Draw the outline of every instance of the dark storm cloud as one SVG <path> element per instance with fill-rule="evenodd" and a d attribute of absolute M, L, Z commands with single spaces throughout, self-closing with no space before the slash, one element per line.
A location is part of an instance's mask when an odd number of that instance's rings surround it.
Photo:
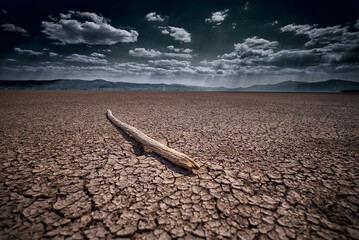
<path fill-rule="evenodd" d="M 55 22 L 43 21 L 41 25 L 44 29 L 42 32 L 49 36 L 48 38 L 59 41 L 62 43 L 71 44 L 76 44 L 83 43 L 91 45 L 112 45 L 120 42 L 125 43 L 137 41 L 138 32 L 134 30 L 129 30 L 129 31 L 111 26 L 108 19 L 94 13 L 69 11 L 67 14 L 60 14 L 61 19 Z M 80 21 L 85 18 L 85 21 Z"/>
<path fill-rule="evenodd" d="M 27 31 L 24 29 L 20 27 L 18 27 L 13 24 L 7 23 L 5 23 L 1 25 L 2 29 L 5 31 L 9 31 L 16 32 L 20 33 L 25 36 L 28 36 L 28 31 Z"/>

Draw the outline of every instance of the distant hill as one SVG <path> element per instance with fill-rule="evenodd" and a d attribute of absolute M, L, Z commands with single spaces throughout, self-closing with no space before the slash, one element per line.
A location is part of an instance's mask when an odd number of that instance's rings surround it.
<path fill-rule="evenodd" d="M 150 84 L 138 83 L 116 82 L 111 82 L 99 79 L 90 81 L 73 79 L 69 80 L 65 79 L 59 79 L 55 80 L 28 80 L 14 81 L 10 80 L 4 81 L 0 81 L 0 89 L 25 90 L 112 90 L 135 91 L 200 91 L 213 90 L 210 88 L 182 85 L 178 84 Z"/>
<path fill-rule="evenodd" d="M 254 85 L 250 87 L 242 89 L 245 91 L 258 91 L 281 92 L 338 92 L 350 90 L 359 90 L 359 82 L 348 81 L 342 80 L 327 80 L 327 81 L 307 83 L 309 82 L 286 81 L 281 83 L 276 84 L 260 85 Z"/>
<path fill-rule="evenodd" d="M 314 83 L 304 82 L 288 81 L 276 84 L 256 85 L 244 88 L 205 87 L 195 86 L 190 86 L 178 84 L 150 84 L 138 83 L 116 82 L 111 82 L 99 79 L 90 81 L 73 79 L 70 80 L 66 79 L 59 79 L 55 80 L 43 80 L 39 81 L 35 80 L 31 80 L 11 81 L 13 80 L 0 81 L 0 89 L 3 90 L 111 90 L 134 91 L 233 91 L 252 92 L 250 91 L 259 92 L 340 92 L 344 91 L 349 92 L 354 92 L 359 90 L 359 82 L 348 81 L 344 80 L 331 80 L 320 82 L 312 82 Z"/>

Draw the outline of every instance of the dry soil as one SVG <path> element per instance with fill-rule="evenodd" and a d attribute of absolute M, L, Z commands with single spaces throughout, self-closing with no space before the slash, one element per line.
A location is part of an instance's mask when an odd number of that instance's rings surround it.
<path fill-rule="evenodd" d="M 54 91 L 0 91 L 0 98 L 0 239 L 102 239 L 107 238 L 158 239 L 227 239 L 323 239 L 359 239 L 359 94 L 266 93 L 160 92 Z M 144 152 L 142 146 L 112 124 L 105 116 L 106 109 L 111 109 L 115 117 L 141 130 L 146 134 L 190 156 L 203 167 L 194 173 L 181 169 L 155 154 Z"/>

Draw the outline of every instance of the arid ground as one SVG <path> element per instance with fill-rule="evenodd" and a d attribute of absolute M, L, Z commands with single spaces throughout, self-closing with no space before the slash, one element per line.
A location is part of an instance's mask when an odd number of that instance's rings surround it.
<path fill-rule="evenodd" d="M 156 239 L 227 239 L 359 239 L 359 94 L 273 93 L 174 92 L 45 91 L 0 91 L 0 169 L 0 239 L 102 239 L 109 238 Z M 141 130 L 146 134 L 190 156 L 203 167 L 193 173 L 179 168 L 153 153 L 144 153 L 143 146 L 113 125 L 105 116 L 106 109 L 111 109 L 115 117 Z"/>

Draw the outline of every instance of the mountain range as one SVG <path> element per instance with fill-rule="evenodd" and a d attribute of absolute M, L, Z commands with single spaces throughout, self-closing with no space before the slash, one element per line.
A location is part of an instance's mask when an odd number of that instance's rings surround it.
<path fill-rule="evenodd" d="M 55 80 L 0 80 L 0 90 L 110 90 L 133 91 L 228 91 L 251 92 L 326 92 L 359 91 L 359 82 L 336 79 L 319 82 L 309 82 L 287 81 L 275 84 L 259 85 L 254 85 L 249 87 L 241 88 L 209 87 L 192 86 L 177 84 L 157 84 L 139 83 L 117 82 L 111 82 L 100 79 L 92 80 L 92 81 L 72 79 L 59 79 Z"/>

